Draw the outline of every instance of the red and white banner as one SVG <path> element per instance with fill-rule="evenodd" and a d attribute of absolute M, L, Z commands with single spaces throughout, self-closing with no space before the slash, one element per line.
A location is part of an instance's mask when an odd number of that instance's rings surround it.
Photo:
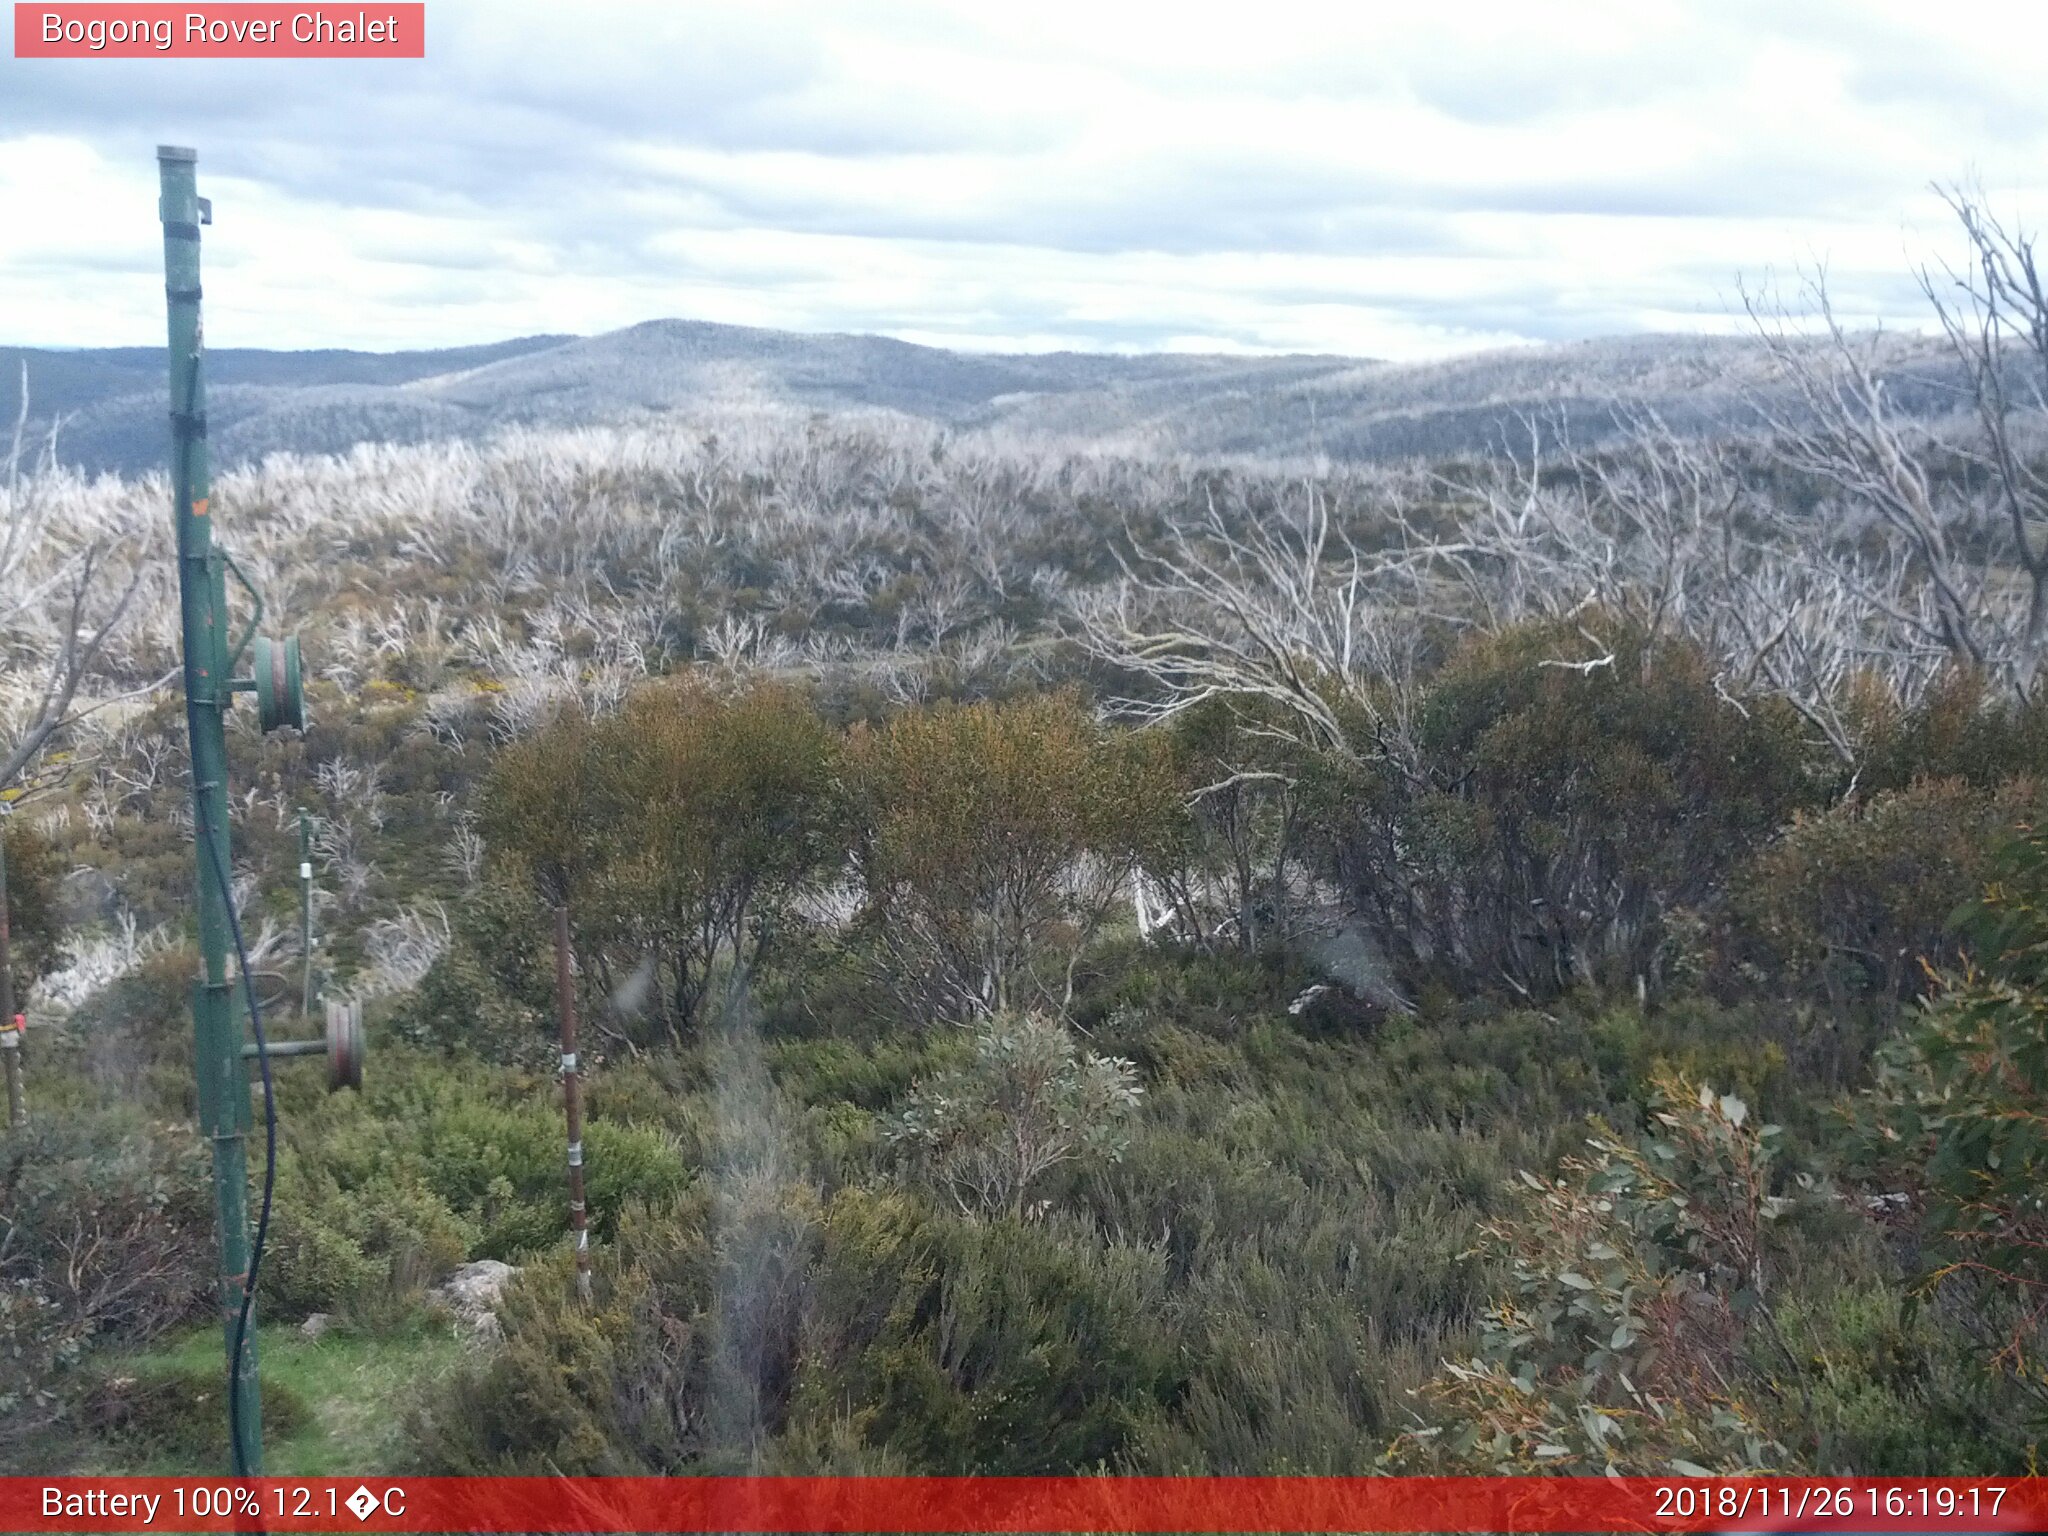
<path fill-rule="evenodd" d="M 257 3 L 203 3 L 192 5 L 102 3 L 25 3 L 14 4 L 14 55 L 18 58 L 425 58 L 425 4 L 419 2 L 319 5 Z"/>
<path fill-rule="evenodd" d="M 371 1478 L 359 1479 L 0 1479 L 0 1532 L 465 1532 L 498 1533 L 1383 1532 L 2048 1531 L 2048 1479 L 1475 1478 L 1027 1478 Z"/>

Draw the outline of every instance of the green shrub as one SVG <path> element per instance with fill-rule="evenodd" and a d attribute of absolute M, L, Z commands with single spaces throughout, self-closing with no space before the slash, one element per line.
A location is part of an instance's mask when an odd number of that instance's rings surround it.
<path fill-rule="evenodd" d="M 56 1430 L 67 1415 L 69 1377 L 88 1346 L 91 1330 L 85 1321 L 53 1300 L 39 1280 L 29 1275 L 0 1275 L 0 1360 L 6 1361 L 6 1374 L 0 1378 L 0 1473 L 15 1474 L 47 1469 L 46 1453 Z"/>
<path fill-rule="evenodd" d="M 769 956 L 798 896 L 837 871 L 846 839 L 838 740 L 799 691 L 766 683 L 731 698 L 687 677 L 641 689 L 617 717 L 593 722 L 572 711 L 502 753 L 487 784 L 482 822 L 500 861 L 536 887 L 545 902 L 566 902 L 574 916 L 579 954 L 604 1001 L 628 998 L 611 1025 L 638 1046 L 660 1038 L 677 1045 L 697 1025 L 722 969 L 749 972 Z"/>
<path fill-rule="evenodd" d="M 1361 914 L 1375 922 L 1392 950 L 1492 987 L 1503 979 L 1530 995 L 1551 996 L 1586 981 L 1620 985 L 1651 978 L 1666 915 L 1715 894 L 1731 869 L 1822 787 L 1816 759 L 1791 708 L 1779 700 L 1730 701 L 1706 656 L 1678 641 L 1650 639 L 1619 622 L 1597 616 L 1584 622 L 1531 624 L 1467 642 L 1427 685 L 1415 726 L 1416 763 L 1404 771 L 1342 777 L 1317 792 L 1332 857 Z"/>
<path fill-rule="evenodd" d="M 1143 1094 L 1130 1061 L 1081 1051 L 1070 1028 L 1043 1015 L 998 1015 L 974 1026 L 972 1061 L 918 1085 L 889 1129 L 892 1140 L 911 1153 L 914 1166 L 953 1198 L 963 1212 L 1024 1217 L 1035 1185 L 1061 1164 L 1118 1160 L 1128 1142 L 1126 1124 Z"/>
<path fill-rule="evenodd" d="M 2013 778 L 2038 775 L 2048 758 L 2048 702 L 2038 696 L 2026 703 L 2001 694 L 1983 674 L 1958 668 L 1940 676 L 1911 708 L 1904 708 L 1881 686 L 1859 689 L 1855 702 L 1863 745 L 1857 779 L 1865 793 L 1902 790 L 1923 779 L 1958 779 L 1979 789 L 1992 789 Z"/>
<path fill-rule="evenodd" d="M 506 1293 L 498 1314 L 505 1333 L 503 1347 L 463 1367 L 420 1409 L 414 1433 L 426 1467 L 455 1472 L 550 1470 L 567 1474 L 739 1469 L 783 1422 L 797 1347 L 801 1289 L 815 1221 L 815 1202 L 803 1192 L 756 1181 L 722 1204 L 697 1193 L 666 1209 L 635 1208 L 594 1257 L 594 1305 L 579 1303 L 565 1255 L 534 1265 Z"/>
<path fill-rule="evenodd" d="M 31 1083 L 31 1110 L 53 1090 L 81 1090 L 79 1104 L 97 1109 L 112 1101 L 145 1107 L 169 1119 L 189 1119 L 195 1114 L 196 1092 L 192 1069 L 191 987 L 199 968 L 196 950 L 179 944 L 147 955 L 137 966 L 91 995 L 52 1028 L 32 1032 L 24 1056 Z"/>
<path fill-rule="evenodd" d="M 443 1051 L 460 1051 L 483 1060 L 530 1067 L 541 1065 L 555 1054 L 554 973 L 546 913 L 532 894 L 496 880 L 485 880 L 470 890 L 456 907 L 448 944 L 417 987 L 398 1003 L 392 1024 L 402 1038 Z"/>
<path fill-rule="evenodd" d="M 408 1156 L 428 1188 L 479 1229 L 475 1250 L 481 1256 L 510 1258 L 553 1241 L 566 1231 L 565 1134 L 558 1107 L 543 1100 L 512 1108 L 470 1100 L 447 1103 L 418 1126 Z M 686 1174 L 674 1144 L 659 1131 L 592 1120 L 585 1128 L 586 1193 L 592 1230 L 605 1237 L 628 1200 L 655 1200 L 680 1188 Z"/>
<path fill-rule="evenodd" d="M 79 1414 L 83 1427 L 116 1443 L 126 1462 L 168 1462 L 185 1469 L 211 1471 L 228 1459 L 228 1429 L 222 1402 L 224 1382 L 221 1372 L 209 1370 L 156 1369 L 134 1375 L 112 1367 L 101 1371 L 85 1391 Z M 262 1422 L 265 1438 L 286 1438 L 307 1427 L 313 1416 L 300 1396 L 282 1381 L 266 1380 L 262 1395 Z"/>
<path fill-rule="evenodd" d="M 827 1036 L 811 1039 L 770 1042 L 765 1048 L 768 1065 L 778 1085 L 799 1102 L 839 1101 L 872 1110 L 886 1109 L 910 1090 L 920 1074 L 958 1054 L 965 1042 L 941 1036 L 923 1041 L 898 1036 L 867 1044 Z"/>
<path fill-rule="evenodd" d="M 104 1111 L 86 1116 L 42 1117 L 0 1139 L 0 1279 L 31 1282 L 88 1336 L 113 1336 L 134 1343 L 152 1338 L 202 1310 L 212 1287 L 210 1186 L 199 1138 L 187 1128 L 150 1122 L 132 1113 Z"/>
<path fill-rule="evenodd" d="M 1009 1473 L 1114 1465 L 1173 1389 L 1173 1353 L 1161 1330 L 1158 1259 L 1137 1249 L 1062 1242 L 1042 1228 L 929 1216 L 901 1195 L 847 1189 L 822 1205 L 803 1189 L 743 1180 L 716 1196 L 696 1196 L 667 1212 L 636 1212 L 596 1261 L 595 1305 L 578 1305 L 565 1264 L 539 1265 L 507 1293 L 504 1348 L 465 1369 L 421 1413 L 417 1430 L 427 1465 L 443 1470 L 710 1471 L 748 1466 L 776 1441 L 876 1448 L 916 1471 Z"/>
<path fill-rule="evenodd" d="M 1297 782 L 1303 769 L 1298 752 L 1281 748 L 1268 714 L 1256 701 L 1215 698 L 1175 715 L 1168 728 L 1173 772 L 1189 808 L 1186 816 L 1158 818 L 1144 863 L 1147 874 L 1165 898 L 1179 936 L 1202 949 L 1230 945 L 1251 953 L 1270 943 L 1287 943 L 1296 924 L 1291 889 L 1304 828 Z"/>
<path fill-rule="evenodd" d="M 865 1444 L 885 1448 L 919 1472 L 1004 1475 L 1119 1467 L 1177 1391 L 1182 1368 L 1164 1323 L 1165 1268 L 1158 1251 L 1127 1243 L 1087 1241 L 1054 1226 L 924 1215 L 901 1197 L 848 1189 L 835 1197 L 824 1213 L 807 1335 L 821 1346 L 804 1360 L 795 1413 L 817 1424 L 842 1415 Z"/>
<path fill-rule="evenodd" d="M 101 1343 L 140 1344 L 204 1312 L 212 1292 L 211 1214 L 198 1139 L 182 1128 L 152 1124 L 133 1113 L 99 1112 L 37 1118 L 26 1129 L 0 1134 L 0 1360 L 0 1468 L 47 1470 L 46 1450 L 67 1419 L 75 1418 L 76 1367 Z"/>
<path fill-rule="evenodd" d="M 34 981 L 56 968 L 62 959 L 61 924 L 57 895 L 64 862 L 55 843 L 25 814 L 7 814 L 0 807 L 0 854 L 4 854 L 5 887 L 10 912 L 10 954 L 13 988 L 17 1009 L 25 1005 Z"/>
<path fill-rule="evenodd" d="M 520 1260 L 561 1240 L 568 1230 L 564 1121 L 552 1075 L 533 1075 L 392 1047 L 379 1053 L 361 1094 L 328 1097 L 314 1093 L 286 1105 L 276 1232 L 277 1266 L 265 1265 L 274 1304 L 289 1313 L 339 1311 L 396 1321 L 420 1290 L 469 1257 Z M 593 1234 L 605 1239 L 629 1201 L 671 1197 L 689 1177 L 679 1140 L 661 1127 L 625 1124 L 592 1112 L 585 1124 L 586 1195 Z"/>
<path fill-rule="evenodd" d="M 2040 1194 L 2048 1169 L 2048 933 L 2048 832 L 2030 831 L 2002 848 L 1983 897 L 1967 915 L 1962 929 L 1983 968 L 1963 970 L 1913 1028 L 1889 1044 L 1878 1060 L 1878 1081 L 1860 1106 L 1869 1156 L 1892 1188 L 1908 1192 L 1918 1209 L 1927 1269 L 1920 1282 L 1923 1293 L 1953 1286 L 1981 1320 L 1980 1338 L 1992 1362 L 2040 1392 L 2044 1301 L 2048 1301 L 2048 1219 Z"/>
<path fill-rule="evenodd" d="M 1666 1076 L 1647 1133 L 1636 1143 L 1600 1133 L 1550 1181 L 1524 1171 L 1522 1209 L 1485 1229 L 1513 1267 L 1511 1289 L 1485 1314 L 1479 1354 L 1448 1365 L 1422 1396 L 1430 1423 L 1400 1436 L 1388 1454 L 1393 1469 L 1410 1472 L 1641 1474 L 1751 1471 L 1785 1464 L 1790 1453 L 1772 1439 L 1748 1393 L 1745 1322 L 1767 1312 L 1771 1272 L 1768 1231 L 1788 1202 L 1769 1193 L 1775 1126 L 1752 1126 L 1743 1101 Z"/>
<path fill-rule="evenodd" d="M 332 1177 L 301 1171 L 303 1163 L 295 1156 L 283 1171 L 262 1273 L 263 1296 L 271 1309 L 288 1318 L 318 1312 L 336 1313 L 373 1331 L 381 1331 L 417 1305 L 427 1287 L 440 1281 L 467 1259 L 480 1242 L 479 1230 L 427 1187 L 397 1175 L 377 1178 L 344 1190 Z"/>
<path fill-rule="evenodd" d="M 362 1251 L 360 1240 L 311 1211 L 298 1191 L 290 1191 L 274 1210 L 259 1281 L 260 1300 L 265 1316 L 298 1319 L 316 1312 L 336 1312 L 352 1304 L 357 1297 L 367 1294 L 383 1277 L 384 1267 Z"/>
<path fill-rule="evenodd" d="M 1930 779 L 1798 817 L 1732 881 L 1732 903 L 1742 933 L 1773 972 L 1840 1005 L 1855 997 L 1912 998 L 1927 992 L 1932 968 L 1953 965 L 1958 958 L 1957 937 L 1947 930 L 1952 915 L 1981 891 L 1997 844 L 2042 807 L 2037 782 L 2024 778 L 1981 789 L 1959 778 Z"/>
<path fill-rule="evenodd" d="M 1071 1002 L 1078 960 L 1123 897 L 1130 874 L 1181 812 L 1164 740 L 1106 731 L 1068 695 L 1041 695 L 1005 705 L 943 706 L 900 714 L 880 727 L 855 726 L 845 746 L 861 822 L 855 866 L 865 893 L 867 930 L 907 1003 L 942 1019 L 1043 1005 L 1059 1011 Z"/>
<path fill-rule="evenodd" d="M 1809 1463 L 1822 1471 L 1877 1476 L 1991 1475 L 2024 1466 L 2029 1454 L 2027 1394 L 1988 1376 L 1971 1353 L 1967 1330 L 1909 1302 L 1886 1263 L 1870 1278 L 1845 1273 L 1841 1246 L 1830 1247 L 1826 1266 L 1799 1295 L 1788 1295 L 1778 1308 L 1788 1355 L 1801 1366 L 1799 1389 L 1784 1392 L 1774 1415 L 1777 1435 L 1788 1444 L 1810 1444 Z"/>

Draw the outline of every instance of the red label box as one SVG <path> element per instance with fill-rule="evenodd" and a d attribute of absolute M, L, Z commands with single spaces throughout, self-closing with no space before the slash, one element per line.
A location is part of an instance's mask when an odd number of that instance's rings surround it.
<path fill-rule="evenodd" d="M 76 1536 L 98 1533 L 358 1532 L 365 1536 L 416 1536 L 420 1533 L 728 1533 L 885 1533 L 889 1536 L 935 1536 L 939 1533 L 1424 1533 L 1428 1532 L 1733 1533 L 1984 1533 L 2048 1530 L 2048 1480 L 2032 1478 L 1392 1477 L 1107 1477 L 836 1477 L 212 1479 L 0 1478 L 0 1533 Z"/>
<path fill-rule="evenodd" d="M 14 55 L 18 58 L 425 58 L 425 3 L 287 4 L 268 3 L 126 4 L 95 0 L 90 3 L 39 3 L 17 0 L 14 6 Z"/>

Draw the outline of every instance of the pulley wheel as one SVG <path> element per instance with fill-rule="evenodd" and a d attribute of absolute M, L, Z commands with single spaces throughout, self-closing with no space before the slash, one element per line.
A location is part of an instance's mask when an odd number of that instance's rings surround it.
<path fill-rule="evenodd" d="M 344 1089 L 360 1090 L 362 1080 L 364 1044 L 360 1004 L 331 1002 L 326 1005 L 326 1053 L 329 1092 L 338 1092 Z"/>
<path fill-rule="evenodd" d="M 277 639 L 260 635 L 253 641 L 252 662 L 261 730 L 268 733 L 287 726 L 304 730 L 305 718 L 299 643 L 297 635 Z"/>

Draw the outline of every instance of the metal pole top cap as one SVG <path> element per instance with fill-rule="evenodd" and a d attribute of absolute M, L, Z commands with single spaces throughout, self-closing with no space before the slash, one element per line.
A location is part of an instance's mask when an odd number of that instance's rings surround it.
<path fill-rule="evenodd" d="M 160 162 L 176 162 L 195 163 L 198 157 L 196 149 L 171 145 L 160 145 L 157 149 L 157 157 Z"/>

